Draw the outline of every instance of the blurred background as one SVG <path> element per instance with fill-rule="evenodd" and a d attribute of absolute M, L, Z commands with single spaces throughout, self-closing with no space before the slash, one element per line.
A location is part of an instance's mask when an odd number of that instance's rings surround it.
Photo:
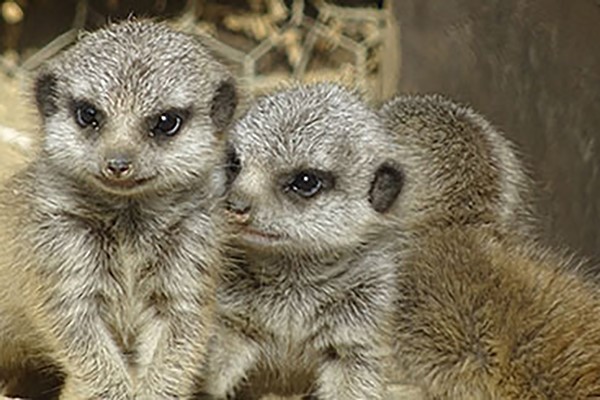
<path fill-rule="evenodd" d="M 35 139 L 35 117 L 29 109 L 27 94 L 30 74 L 46 59 L 70 44 L 83 29 L 93 29 L 109 21 L 133 16 L 165 18 L 180 29 L 201 34 L 205 41 L 236 73 L 251 93 L 265 92 L 286 79 L 335 79 L 361 88 L 369 100 L 377 104 L 397 92 L 440 92 L 471 105 L 485 115 L 516 143 L 537 185 L 537 201 L 545 234 L 550 241 L 568 246 L 600 262 L 600 0 L 487 0 L 405 0 L 383 1 L 355 0 L 227 0 L 213 1 L 191 0 L 75 0 L 58 2 L 49 0 L 0 0 L 0 178 L 5 177 L 25 161 Z"/>
<path fill-rule="evenodd" d="M 546 233 L 556 243 L 565 243 L 600 262 L 600 0 L 487 0 L 454 0 L 440 1 L 398 0 L 394 2 L 394 13 L 400 22 L 402 37 L 402 72 L 399 87 L 402 91 L 439 91 L 471 104 L 516 142 L 538 186 L 538 201 Z"/>

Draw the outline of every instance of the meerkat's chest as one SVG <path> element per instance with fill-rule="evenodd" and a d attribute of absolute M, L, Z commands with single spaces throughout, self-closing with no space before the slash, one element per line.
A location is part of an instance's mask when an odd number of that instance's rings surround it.
<path fill-rule="evenodd" d="M 263 334 L 264 339 L 269 347 L 279 348 L 276 353 L 281 354 L 286 353 L 292 354 L 300 349 L 305 349 L 309 344 L 310 338 L 314 336 L 315 323 L 321 315 L 321 310 L 327 296 L 326 289 L 308 285 L 294 279 L 283 278 L 268 282 L 253 282 L 252 278 L 248 277 L 237 282 L 224 293 L 220 301 L 225 313 L 232 314 L 235 320 L 246 321 Z"/>
<path fill-rule="evenodd" d="M 303 287 L 298 282 L 284 280 L 270 285 L 264 285 L 258 288 L 254 296 L 247 296 L 252 299 L 254 307 L 254 316 L 258 323 L 263 326 L 270 332 L 276 335 L 280 334 L 286 337 L 296 337 L 302 332 L 306 331 L 306 327 L 315 317 L 319 304 L 319 296 L 312 288 Z"/>
<path fill-rule="evenodd" d="M 135 340 L 135 336 L 142 326 L 150 321 L 154 314 L 150 301 L 154 288 L 157 284 L 153 269 L 157 267 L 157 260 L 152 256 L 152 252 L 143 243 L 133 242 L 115 243 L 109 256 L 105 272 L 101 278 L 102 283 L 100 290 L 103 303 L 103 318 L 117 340 L 126 348 L 130 347 Z"/>
<path fill-rule="evenodd" d="M 238 321 L 241 325 L 237 328 L 242 332 L 251 332 L 253 342 L 261 347 L 258 374 L 262 378 L 284 376 L 288 378 L 297 374 L 311 373 L 316 367 L 314 362 L 318 359 L 318 341 L 320 327 L 316 321 L 320 321 L 320 312 L 323 294 L 318 292 L 317 288 L 308 288 L 298 282 L 289 282 L 283 279 L 274 282 L 251 285 L 247 282 L 240 283 L 237 291 L 233 293 L 229 292 L 233 297 L 224 300 L 227 304 L 226 313 L 230 313 L 229 321 Z M 277 382 L 272 382 L 275 388 Z M 267 386 L 272 387 L 270 382 Z"/>

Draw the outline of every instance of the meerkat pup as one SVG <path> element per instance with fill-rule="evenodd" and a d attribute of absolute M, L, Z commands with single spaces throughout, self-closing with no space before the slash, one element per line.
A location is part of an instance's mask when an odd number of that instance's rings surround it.
<path fill-rule="evenodd" d="M 386 332 L 395 294 L 393 253 L 387 248 L 386 215 L 402 186 L 402 176 L 391 158 L 394 147 L 375 112 L 369 109 L 353 94 L 333 84 L 318 84 L 313 86 L 297 86 L 259 99 L 236 124 L 231 133 L 231 186 L 228 193 L 229 211 L 238 228 L 235 246 L 240 252 L 237 262 L 225 273 L 225 281 L 218 293 L 218 314 L 220 328 L 211 345 L 204 392 L 211 398 L 258 398 L 265 393 L 284 395 L 303 394 L 322 399 L 382 399 L 384 384 L 383 372 L 386 357 L 390 355 Z"/>
<path fill-rule="evenodd" d="M 195 38 L 150 21 L 128 21 L 82 36 L 76 44 L 46 64 L 35 80 L 35 98 L 42 120 L 43 142 L 41 151 L 29 168 L 14 178 L 2 195 L 1 219 L 3 252 L 0 262 L 0 368 L 2 381 L 14 380 L 10 373 L 29 365 L 55 363 L 65 375 L 61 399 L 178 399 L 192 396 L 198 364 L 204 361 L 213 313 L 215 277 L 221 267 L 224 232 L 218 200 L 224 192 L 225 129 L 233 115 L 237 99 L 232 77 Z"/>
<path fill-rule="evenodd" d="M 414 221 L 425 217 L 443 224 L 485 224 L 526 234 L 534 233 L 537 228 L 532 207 L 532 184 L 511 142 L 481 115 L 472 109 L 461 105 L 440 95 L 400 95 L 381 106 L 380 114 L 400 148 L 398 160 L 402 162 L 404 169 L 410 169 L 415 201 L 398 205 L 401 215 Z"/>
<path fill-rule="evenodd" d="M 395 375 L 401 382 L 421 386 L 430 399 L 580 399 L 600 397 L 600 300 L 595 287 L 579 275 L 572 261 L 563 260 L 529 239 L 524 221 L 526 182 L 504 139 L 472 110 L 438 96 L 401 96 L 386 103 L 379 112 L 402 149 L 398 159 L 405 176 L 404 186 L 392 211 L 400 223 L 399 242 L 398 298 L 393 331 L 396 358 Z"/>

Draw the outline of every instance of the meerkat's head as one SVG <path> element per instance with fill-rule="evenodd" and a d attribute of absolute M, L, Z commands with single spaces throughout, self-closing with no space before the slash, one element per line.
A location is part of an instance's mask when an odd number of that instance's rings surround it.
<path fill-rule="evenodd" d="M 222 159 L 225 146 L 224 130 L 232 119 L 236 104 L 236 93 L 233 79 L 223 66 L 212 57 L 197 38 L 171 29 L 165 25 L 147 21 L 126 21 L 82 36 L 78 42 L 42 67 L 35 82 L 34 91 L 44 130 L 43 155 L 55 172 L 89 184 L 96 189 L 119 195 L 135 195 L 186 187 L 208 179 Z"/>
<path fill-rule="evenodd" d="M 368 239 L 379 227 L 402 187 L 403 175 L 391 158 L 394 146 L 375 113 L 366 107 L 357 96 L 334 84 L 318 84 L 311 86 L 298 86 L 259 99 L 236 124 L 231 133 L 231 186 L 228 197 L 230 212 L 241 227 L 239 237 L 242 245 L 273 253 L 309 252 L 314 253 L 344 251 Z"/>
<path fill-rule="evenodd" d="M 384 104 L 379 112 L 387 128 L 400 146 L 399 159 L 406 173 L 405 189 L 396 205 L 398 213 L 405 222 L 430 225 L 454 223 L 463 224 L 481 223 L 504 226 L 529 228 L 529 180 L 509 141 L 483 117 L 470 108 L 456 103 L 440 95 L 401 95 Z"/>

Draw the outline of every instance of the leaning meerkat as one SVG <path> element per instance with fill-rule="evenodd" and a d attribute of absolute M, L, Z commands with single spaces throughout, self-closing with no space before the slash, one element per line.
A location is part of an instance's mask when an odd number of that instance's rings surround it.
<path fill-rule="evenodd" d="M 239 230 L 234 244 L 240 252 L 237 262 L 226 271 L 223 284 L 218 293 L 218 315 L 220 327 L 211 345 L 204 390 L 209 398 L 257 398 L 266 393 L 284 395 L 303 394 L 322 399 L 381 399 L 383 395 L 385 359 L 390 355 L 386 332 L 394 297 L 394 272 L 393 253 L 387 248 L 386 215 L 402 186 L 402 177 L 391 158 L 394 146 L 375 113 L 363 104 L 358 97 L 336 85 L 318 84 L 313 86 L 297 86 L 259 99 L 236 124 L 231 133 L 231 181 L 228 197 L 230 213 Z"/>
<path fill-rule="evenodd" d="M 405 175 L 405 183 L 393 210 L 399 217 L 399 243 L 398 298 L 393 333 L 396 356 L 395 375 L 401 382 L 420 386 L 430 399 L 579 399 L 600 397 L 600 302 L 596 287 L 577 272 L 576 266 L 530 240 L 522 229 L 519 190 L 519 171 L 509 171 L 498 152 L 498 138 L 492 139 L 488 131 L 472 127 L 488 125 L 471 110 L 438 96 L 401 96 L 383 105 L 380 114 L 400 144 L 401 154 L 398 160 Z"/>
<path fill-rule="evenodd" d="M 189 398 L 194 392 L 198 365 L 203 362 L 211 327 L 217 275 L 222 263 L 222 250 L 225 237 L 219 203 L 225 187 L 225 131 L 234 113 L 236 98 L 232 77 L 193 36 L 174 31 L 164 25 L 145 21 L 128 21 L 82 36 L 76 44 L 46 64 L 36 78 L 34 92 L 42 123 L 43 141 L 39 155 L 25 171 L 14 178 L 1 196 L 3 254 L 0 260 L 0 375 L 0 381 L 14 381 L 12 373 L 30 365 L 57 365 L 64 377 L 61 399 L 150 399 Z"/>
<path fill-rule="evenodd" d="M 462 105 L 440 95 L 399 95 L 385 103 L 380 110 L 381 117 L 400 147 L 398 160 L 411 172 L 410 185 L 405 191 L 413 187 L 415 201 L 397 205 L 401 215 L 416 220 L 424 217 L 442 224 L 468 224 L 479 223 L 528 234 L 535 233 L 536 224 L 532 209 L 533 185 L 511 142 L 484 117 L 471 108 Z"/>

